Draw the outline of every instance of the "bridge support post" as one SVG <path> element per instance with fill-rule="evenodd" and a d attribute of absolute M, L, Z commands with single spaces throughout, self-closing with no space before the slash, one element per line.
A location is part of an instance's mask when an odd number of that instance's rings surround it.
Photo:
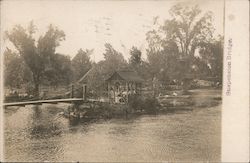
<path fill-rule="evenodd" d="M 109 104 L 111 101 L 110 88 L 110 82 L 108 82 L 108 98 Z"/>
<path fill-rule="evenodd" d="M 86 97 L 87 89 L 87 85 L 85 84 L 83 84 L 83 101 L 86 101 Z"/>
<path fill-rule="evenodd" d="M 71 98 L 75 97 L 74 96 L 74 85 L 72 83 L 71 88 Z"/>

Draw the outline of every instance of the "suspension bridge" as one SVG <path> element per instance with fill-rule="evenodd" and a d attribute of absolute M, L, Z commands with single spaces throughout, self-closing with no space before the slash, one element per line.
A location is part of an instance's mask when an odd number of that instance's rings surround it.
<path fill-rule="evenodd" d="M 76 87 L 74 85 L 70 85 L 70 91 L 63 92 L 64 95 L 68 95 L 68 93 L 70 97 L 66 98 L 51 99 L 47 99 L 33 100 L 27 101 L 11 102 L 3 103 L 3 105 L 6 109 L 6 107 L 15 106 L 23 106 L 23 107 L 27 105 L 36 105 L 49 104 L 66 103 L 72 103 L 76 102 L 89 103 L 100 102 L 100 100 L 92 99 L 87 99 L 86 96 L 86 89 L 87 89 L 86 85 L 84 85 Z M 74 97 L 77 90 L 83 90 L 81 91 L 80 91 L 82 95 L 81 97 Z"/>

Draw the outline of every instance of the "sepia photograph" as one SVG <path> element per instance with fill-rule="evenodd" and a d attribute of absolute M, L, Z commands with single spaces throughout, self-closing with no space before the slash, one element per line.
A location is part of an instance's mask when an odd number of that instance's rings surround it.
<path fill-rule="evenodd" d="M 43 161 L 58 162 L 191 162 L 203 161 L 221 162 L 222 136 L 222 107 L 223 66 L 225 2 L 221 0 L 216 1 L 212 0 L 164 0 L 160 1 L 146 0 L 137 1 L 127 0 L 52 0 L 35 1 L 29 0 L 2 0 L 1 5 L 1 44 L 3 83 L 3 161 L 12 162 L 39 162 Z"/>

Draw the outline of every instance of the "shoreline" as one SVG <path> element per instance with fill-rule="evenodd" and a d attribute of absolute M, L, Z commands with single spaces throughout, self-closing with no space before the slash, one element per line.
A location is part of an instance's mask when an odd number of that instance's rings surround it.
<path fill-rule="evenodd" d="M 165 98 L 161 104 L 158 99 L 159 103 L 154 106 L 155 107 L 149 110 L 141 108 L 132 108 L 128 105 L 116 104 L 105 104 L 97 107 L 85 109 L 80 109 L 79 108 L 78 113 L 80 116 L 81 112 L 85 112 L 84 116 L 75 117 L 71 117 L 64 112 L 64 116 L 68 118 L 69 118 L 69 120 L 89 121 L 102 119 L 106 120 L 116 118 L 125 118 L 138 117 L 144 115 L 154 115 L 172 113 L 180 111 L 191 111 L 198 107 L 199 108 L 207 108 L 216 106 L 221 104 L 221 96 L 217 91 L 221 92 L 221 89 L 216 89 L 212 88 L 214 89 L 208 89 L 212 91 L 212 94 L 206 95 L 202 94 L 203 90 L 199 88 L 199 91 L 191 90 L 190 93 L 191 93 L 190 97 L 186 98 L 182 98 L 178 97 L 174 98 L 172 97 L 170 98 L 171 99 Z M 176 106 L 172 105 L 172 101 L 176 100 L 175 102 Z M 169 103 L 165 102 L 170 99 L 170 106 Z"/>

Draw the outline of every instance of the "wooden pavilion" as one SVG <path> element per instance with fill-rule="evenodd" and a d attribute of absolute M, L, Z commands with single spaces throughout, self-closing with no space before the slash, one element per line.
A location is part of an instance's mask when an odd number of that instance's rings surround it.
<path fill-rule="evenodd" d="M 113 103 L 128 103 L 129 97 L 131 95 L 140 95 L 141 93 L 141 89 L 143 80 L 135 71 L 127 70 L 124 70 L 120 71 L 115 71 L 106 81 L 108 85 L 108 97 L 110 102 Z"/>

